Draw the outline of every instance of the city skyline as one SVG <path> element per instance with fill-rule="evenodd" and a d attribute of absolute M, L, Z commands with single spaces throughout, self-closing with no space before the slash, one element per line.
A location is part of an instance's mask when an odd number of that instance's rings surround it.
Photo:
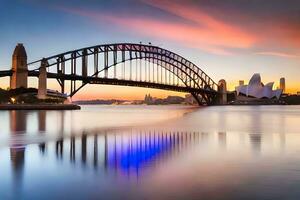
<path fill-rule="evenodd" d="M 134 0 L 128 1 L 87 1 L 83 4 L 79 2 L 73 5 L 65 1 L 45 1 L 41 3 L 35 0 L 14 2 L 4 1 L 4 6 L 0 9 L 1 25 L 5 31 L 0 32 L 0 66 L 1 70 L 9 69 L 11 65 L 11 55 L 16 44 L 20 42 L 24 43 L 28 54 L 28 62 L 73 49 L 99 44 L 120 42 L 151 43 L 171 50 L 187 58 L 200 67 L 217 82 L 221 79 L 227 80 L 229 90 L 233 90 L 240 80 L 246 80 L 254 73 L 260 73 L 264 78 L 263 82 L 275 81 L 275 87 L 279 85 L 279 78 L 286 77 L 286 89 L 288 93 L 295 93 L 300 90 L 298 78 L 300 62 L 299 56 L 300 38 L 299 13 L 297 9 L 300 3 L 291 0 L 284 4 L 280 0 L 260 2 L 256 0 L 252 2 L 238 1 L 234 4 L 229 1 L 197 1 L 186 1 L 182 6 L 179 1 Z M 146 89 L 115 86 L 104 86 L 87 86 L 74 97 L 80 99 L 107 98 L 134 99 L 143 98 L 144 94 L 150 92 L 155 96 L 163 97 L 177 93 Z M 0 87 L 7 87 L 9 82 L 7 78 L 0 79 Z M 49 81 L 50 89 L 57 89 L 58 85 L 53 81 Z M 37 79 L 28 80 L 31 86 L 37 86 Z"/>

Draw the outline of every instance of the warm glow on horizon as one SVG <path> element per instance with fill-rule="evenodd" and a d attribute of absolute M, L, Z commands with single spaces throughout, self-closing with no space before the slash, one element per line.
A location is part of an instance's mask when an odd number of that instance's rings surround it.
<path fill-rule="evenodd" d="M 109 99 L 130 100 L 143 100 L 146 94 L 149 94 L 154 97 L 161 98 L 165 98 L 168 96 L 180 96 L 184 97 L 185 93 L 174 92 L 170 91 L 154 89 L 134 87 L 122 86 L 97 85 L 93 85 L 95 86 L 87 86 L 77 93 L 72 99 L 75 100 L 83 100 L 104 99 Z"/>

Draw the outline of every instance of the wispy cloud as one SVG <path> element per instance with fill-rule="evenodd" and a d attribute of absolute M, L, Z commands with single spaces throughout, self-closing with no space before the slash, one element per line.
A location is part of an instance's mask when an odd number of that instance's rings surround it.
<path fill-rule="evenodd" d="M 300 55 L 291 54 L 279 52 L 258 52 L 254 54 L 260 55 L 273 56 L 287 58 L 300 58 Z"/>
<path fill-rule="evenodd" d="M 252 35 L 248 32 L 244 31 L 239 27 L 225 22 L 210 15 L 206 12 L 198 7 L 188 4 L 180 4 L 176 1 L 164 0 L 143 0 L 143 2 L 154 7 L 156 7 L 165 11 L 183 18 L 192 22 L 196 22 L 195 26 L 199 32 L 205 33 L 206 42 L 214 45 L 226 47 L 241 48 L 248 48 L 252 46 L 256 40 L 256 36 Z M 198 36 L 204 36 L 203 35 Z"/>
<path fill-rule="evenodd" d="M 228 55 L 232 54 L 231 49 L 242 48 L 242 49 L 251 47 L 255 41 L 255 36 L 251 35 L 241 30 L 237 27 L 232 26 L 214 18 L 203 12 L 198 12 L 192 8 L 187 6 L 180 9 L 177 4 L 172 4 L 168 10 L 167 9 L 169 6 L 165 4 L 161 4 L 160 8 L 172 13 L 177 13 L 179 16 L 196 23 L 191 24 L 175 21 L 169 21 L 162 19 L 160 20 L 153 18 L 142 16 L 138 17 L 134 16 L 121 16 L 117 14 L 104 13 L 104 12 L 99 13 L 94 11 L 72 8 L 59 8 L 67 12 L 90 18 L 98 22 L 107 22 L 118 27 L 122 30 L 125 30 L 130 33 L 133 33 L 174 42 L 184 46 L 200 49 L 210 53 L 222 55 Z M 181 12 L 177 12 L 178 8 Z"/>
<path fill-rule="evenodd" d="M 109 24 L 110 27 L 114 27 L 123 34 L 129 34 L 156 39 L 177 44 L 183 46 L 199 49 L 206 52 L 219 55 L 231 55 L 240 50 L 245 50 L 249 52 L 256 52 L 258 48 L 261 52 L 256 54 L 293 58 L 297 57 L 295 52 L 300 46 L 300 41 L 299 37 L 300 31 L 298 26 L 291 22 L 279 21 L 278 17 L 271 22 L 265 19 L 260 19 L 252 18 L 248 15 L 239 18 L 238 13 L 232 14 L 236 20 L 226 20 L 218 15 L 212 14 L 202 7 L 201 4 L 195 4 L 195 1 L 185 1 L 184 3 L 174 0 L 137 0 L 149 9 L 154 9 L 154 16 L 140 14 L 142 12 L 111 12 L 108 10 L 104 10 L 76 8 L 71 6 L 67 7 L 57 7 L 66 12 L 89 18 L 96 23 Z M 170 18 L 160 17 L 155 17 L 156 11 L 162 12 L 166 15 L 171 16 Z M 276 51 L 283 47 L 287 53 L 281 53 Z"/>

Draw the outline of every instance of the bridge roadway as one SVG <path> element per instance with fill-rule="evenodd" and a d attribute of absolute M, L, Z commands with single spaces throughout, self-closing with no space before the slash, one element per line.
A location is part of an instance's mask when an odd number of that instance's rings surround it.
<path fill-rule="evenodd" d="M 192 93 L 199 93 L 214 94 L 217 92 L 216 91 L 209 89 L 203 89 L 188 87 L 172 85 L 165 84 L 159 83 L 154 83 L 142 81 L 128 80 L 123 80 L 114 78 L 92 77 L 90 76 L 84 77 L 80 75 L 63 74 L 47 72 L 47 78 L 50 78 L 60 80 L 71 80 L 82 81 L 83 83 L 94 84 L 114 85 L 138 87 L 149 88 L 167 90 L 179 92 Z M 10 76 L 13 74 L 13 70 L 6 70 L 4 71 L 0 71 L 0 77 L 5 77 Z M 39 71 L 28 71 L 28 76 L 33 77 L 39 77 Z"/>
<path fill-rule="evenodd" d="M 0 77 L 12 76 L 13 73 L 12 70 L 3 70 L 5 71 L 0 71 Z"/>
<path fill-rule="evenodd" d="M 114 78 L 92 77 L 91 76 L 85 77 L 79 75 L 63 74 L 51 73 L 47 72 L 47 78 L 57 79 L 83 81 L 84 83 L 95 84 L 116 85 L 127 86 L 139 87 L 150 88 L 168 90 L 179 92 L 191 93 L 195 93 L 204 92 L 208 94 L 214 94 L 217 92 L 216 91 L 209 89 L 201 89 L 188 87 L 180 86 L 170 85 L 159 83 L 154 83 L 142 81 L 128 80 L 123 80 Z M 28 71 L 28 76 L 34 77 L 38 77 L 40 72 L 36 71 Z"/>

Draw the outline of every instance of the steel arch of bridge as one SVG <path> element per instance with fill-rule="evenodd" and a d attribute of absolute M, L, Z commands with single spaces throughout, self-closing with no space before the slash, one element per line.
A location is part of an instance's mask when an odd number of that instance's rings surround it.
<path fill-rule="evenodd" d="M 191 93 L 197 101 L 199 105 L 207 104 L 208 105 L 215 103 L 218 95 L 217 91 L 218 87 L 216 83 L 204 72 L 194 64 L 181 56 L 165 49 L 155 46 L 150 45 L 126 43 L 120 43 L 116 44 L 106 44 L 88 47 L 67 52 L 48 57 L 28 64 L 30 66 L 35 66 L 39 63 L 46 62 L 48 70 L 47 77 L 57 79 L 64 93 L 65 81 L 71 81 L 70 97 L 72 96 L 87 84 L 100 84 L 121 85 L 143 87 L 163 89 Z M 123 63 L 122 74 L 120 79 L 116 77 L 117 66 Z M 29 71 L 29 76 L 39 76 L 39 67 Z M 125 62 L 130 62 L 129 78 L 126 78 L 125 67 Z M 88 74 L 88 65 L 93 65 L 94 69 L 92 73 Z M 76 81 L 81 81 L 81 85 L 76 88 Z M 135 60 L 136 68 L 135 73 L 132 65 Z M 145 61 L 145 66 L 142 66 L 141 60 Z M 136 80 L 132 79 L 135 74 Z M 137 66 L 139 61 L 141 66 Z M 153 72 L 151 75 L 151 65 Z M 165 73 L 163 78 L 163 68 Z M 114 74 L 110 78 L 109 74 Z M 100 61 L 103 65 L 101 68 Z M 138 68 L 140 73 L 138 76 Z M 137 77 L 140 75 L 139 80 Z M 159 75 L 161 79 L 159 80 Z"/>

